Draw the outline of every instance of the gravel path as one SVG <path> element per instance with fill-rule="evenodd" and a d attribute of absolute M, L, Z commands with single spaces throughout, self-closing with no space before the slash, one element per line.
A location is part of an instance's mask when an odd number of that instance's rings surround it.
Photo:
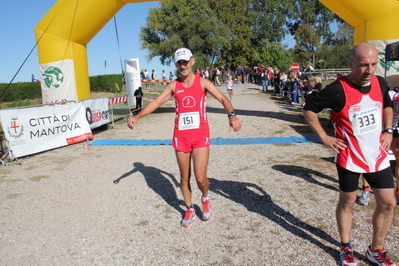
<path fill-rule="evenodd" d="M 210 195 L 214 212 L 213 218 L 206 222 L 197 217 L 190 228 L 183 228 L 179 225 L 185 205 L 178 185 L 179 173 L 173 148 L 169 146 L 91 146 L 87 149 L 80 143 L 21 159 L 22 166 L 12 163 L 0 168 L 0 265 L 337 265 L 339 240 L 334 215 L 338 192 L 338 188 L 332 150 L 316 143 L 249 145 L 212 145 L 208 173 L 211 183 Z M 307 136 L 313 135 L 300 112 L 300 106 L 295 106 L 260 91 L 256 84 L 236 85 L 233 104 L 244 126 L 239 133 L 228 132 L 228 120 L 219 102 L 208 96 L 208 110 L 211 128 L 211 137 L 233 138 Z M 116 123 L 121 127 L 95 132 L 95 139 L 170 139 L 172 135 L 174 112 L 171 103 L 142 119 L 132 132 L 122 121 Z M 375 204 L 373 196 L 369 206 L 354 206 L 353 237 L 359 265 L 367 265 L 363 254 L 371 239 L 371 219 Z M 399 256 L 399 224 L 398 209 L 386 243 L 386 248 Z M 193 201 L 199 215 L 200 193 L 193 181 Z M 220 87 L 224 94 L 226 88 Z"/>

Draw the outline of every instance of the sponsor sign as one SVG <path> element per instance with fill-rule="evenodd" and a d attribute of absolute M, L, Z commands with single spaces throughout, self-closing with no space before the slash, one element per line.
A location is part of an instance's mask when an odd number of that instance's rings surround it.
<path fill-rule="evenodd" d="M 58 61 L 40 65 L 41 82 L 42 96 L 42 100 L 44 104 L 51 103 L 56 103 L 70 101 L 78 101 L 77 97 L 75 77 L 73 59 L 68 59 L 66 60 Z"/>
<path fill-rule="evenodd" d="M 85 116 L 87 121 L 90 126 L 91 130 L 92 129 L 99 127 L 103 125 L 111 122 L 110 117 L 110 112 L 108 107 L 108 103 L 109 99 L 107 98 L 97 98 L 95 99 L 91 99 L 85 100 L 83 101 L 85 108 Z"/>
<path fill-rule="evenodd" d="M 17 109 L 5 109 L 0 111 L 0 117 L 5 137 L 8 141 L 9 148 L 15 157 L 20 157 L 80 142 L 94 137 L 85 118 L 85 109 L 83 103 L 65 103 L 63 104 Z"/>

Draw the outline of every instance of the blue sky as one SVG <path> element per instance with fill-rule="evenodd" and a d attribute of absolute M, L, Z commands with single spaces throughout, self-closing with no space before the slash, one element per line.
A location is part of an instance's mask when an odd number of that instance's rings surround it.
<path fill-rule="evenodd" d="M 107 24 L 87 45 L 88 54 L 89 74 L 91 76 L 107 74 L 117 74 L 121 73 L 120 59 L 139 58 L 140 62 L 140 68 L 150 70 L 155 69 L 159 78 L 162 70 L 164 70 L 168 73 L 175 70 L 175 66 L 162 66 L 157 58 L 154 59 L 149 62 L 146 58 L 147 50 L 141 50 L 139 38 L 140 27 L 146 26 L 146 21 L 149 9 L 160 6 L 160 1 L 152 1 L 154 2 L 134 3 L 126 4 L 116 15 L 117 26 L 120 44 L 120 54 L 117 41 L 114 21 L 112 18 Z M 35 45 L 34 27 L 57 1 L 55 0 L 24 0 L 4 1 L 0 12 L 0 83 L 9 83 L 17 72 Z M 37 49 L 36 47 L 23 66 L 13 82 L 20 82 L 30 81 L 31 73 L 40 78 Z M 105 60 L 108 66 L 105 68 Z"/>

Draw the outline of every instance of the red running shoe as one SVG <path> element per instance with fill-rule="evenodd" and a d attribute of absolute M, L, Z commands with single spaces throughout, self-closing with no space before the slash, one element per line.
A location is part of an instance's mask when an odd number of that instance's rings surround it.
<path fill-rule="evenodd" d="M 190 208 L 186 210 L 183 220 L 181 222 L 181 226 L 186 227 L 190 227 L 192 224 L 192 222 L 195 218 L 196 217 L 195 210 L 194 208 Z"/>
<path fill-rule="evenodd" d="M 341 265 L 344 266 L 356 266 L 358 265 L 354 256 L 353 251 L 353 247 L 352 242 L 349 242 L 349 246 L 351 247 L 341 247 L 340 253 Z"/>
<path fill-rule="evenodd" d="M 204 221 L 207 221 L 211 219 L 212 215 L 212 211 L 210 205 L 210 199 L 208 198 L 204 200 L 203 198 L 201 199 L 203 208 L 202 217 Z"/>
<path fill-rule="evenodd" d="M 368 260 L 380 266 L 396 266 L 396 264 L 390 259 L 389 258 L 386 253 L 387 253 L 385 249 L 378 249 L 376 253 L 371 250 L 371 246 L 369 246 L 366 252 L 366 256 Z"/>

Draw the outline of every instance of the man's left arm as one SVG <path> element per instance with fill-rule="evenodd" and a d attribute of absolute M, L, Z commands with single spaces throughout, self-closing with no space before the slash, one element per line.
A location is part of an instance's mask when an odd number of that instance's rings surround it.
<path fill-rule="evenodd" d="M 391 99 L 389 93 L 389 88 L 387 83 L 385 79 L 381 77 L 378 77 L 378 79 L 381 89 L 383 96 L 383 109 L 384 107 L 383 114 L 383 129 L 384 131 L 389 128 L 393 128 L 393 107 Z M 386 133 L 388 132 L 384 132 L 382 133 L 381 142 L 381 148 L 385 150 L 389 149 L 393 138 L 392 134 Z"/>
<path fill-rule="evenodd" d="M 391 107 L 385 107 L 383 111 L 384 114 L 383 119 L 383 126 L 384 130 L 389 129 L 387 128 L 392 128 L 393 122 L 393 108 Z M 393 137 L 393 135 L 387 132 L 383 132 L 382 134 L 381 141 L 381 148 L 384 150 L 388 150 L 391 144 Z"/>
<path fill-rule="evenodd" d="M 240 119 L 237 118 L 235 114 L 234 115 L 230 115 L 234 110 L 232 105 L 225 95 L 222 94 L 209 80 L 202 78 L 201 79 L 201 86 L 208 92 L 217 100 L 222 104 L 228 115 L 230 128 L 229 132 L 230 131 L 238 132 L 239 131 L 241 127 L 241 123 Z"/>

